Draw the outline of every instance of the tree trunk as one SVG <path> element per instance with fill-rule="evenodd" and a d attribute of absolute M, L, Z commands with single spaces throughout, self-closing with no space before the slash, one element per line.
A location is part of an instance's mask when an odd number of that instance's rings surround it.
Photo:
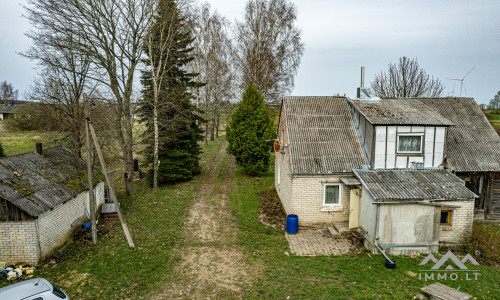
<path fill-rule="evenodd" d="M 221 114 L 217 113 L 216 120 L 216 138 L 220 137 L 219 136 L 219 132 L 220 120 L 220 115 Z"/>
<path fill-rule="evenodd" d="M 159 140 L 158 119 L 158 100 L 157 93 L 156 93 L 154 101 L 153 115 L 154 131 L 154 170 L 153 187 L 154 191 L 158 191 L 158 180 L 159 166 L 158 162 L 159 150 Z"/>

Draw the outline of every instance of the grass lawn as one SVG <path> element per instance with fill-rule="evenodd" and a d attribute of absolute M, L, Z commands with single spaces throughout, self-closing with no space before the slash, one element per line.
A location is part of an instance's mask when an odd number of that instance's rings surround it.
<path fill-rule="evenodd" d="M 136 246 L 135 250 L 129 248 L 121 227 L 119 221 L 106 227 L 100 226 L 100 233 L 97 246 L 92 246 L 90 236 L 70 241 L 54 258 L 57 264 L 52 267 L 39 267 L 35 273 L 35 277 L 43 277 L 59 285 L 74 299 L 118 299 L 143 297 L 160 289 L 168 280 L 178 256 L 175 250 L 182 241 L 181 229 L 188 211 L 201 186 L 200 181 L 206 176 L 209 164 L 217 154 L 222 144 L 222 140 L 217 140 L 204 147 L 200 162 L 203 166 L 203 173 L 192 181 L 161 188 L 155 193 L 143 182 L 137 182 L 137 194 L 133 197 L 128 197 L 121 193 L 119 199 Z M 8 284 L 4 281 L 0 281 L 0 287 Z"/>
<path fill-rule="evenodd" d="M 397 263 L 397 270 L 386 270 L 382 255 L 355 255 L 320 257 L 301 257 L 293 255 L 288 256 L 283 253 L 290 250 L 283 231 L 270 229 L 259 223 L 260 198 L 258 193 L 273 186 L 274 177 L 272 173 L 262 177 L 251 177 L 244 175 L 241 168 L 236 167 L 231 188 L 231 204 L 238 221 L 239 233 L 239 242 L 246 249 L 249 263 L 259 264 L 263 266 L 261 275 L 245 292 L 249 298 L 285 299 L 288 295 L 292 299 L 321 299 L 410 298 L 419 293 L 419 289 L 435 281 L 419 280 L 420 263 L 425 256 L 414 257 L 393 256 Z M 449 280 L 443 283 L 479 298 L 490 299 L 500 297 L 500 269 L 486 266 L 473 266 L 481 271 L 477 281 L 455 281 Z"/>
<path fill-rule="evenodd" d="M 4 150 L 5 156 L 10 156 L 28 152 L 35 150 L 35 146 L 37 142 L 45 142 L 45 139 L 41 136 L 39 132 L 33 131 L 20 131 L 18 132 L 0 132 L 0 142 Z"/>

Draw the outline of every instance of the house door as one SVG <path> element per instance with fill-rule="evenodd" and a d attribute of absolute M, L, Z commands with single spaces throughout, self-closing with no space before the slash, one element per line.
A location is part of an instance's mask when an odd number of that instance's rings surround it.
<path fill-rule="evenodd" d="M 351 229 L 359 227 L 359 208 L 360 194 L 360 190 L 358 189 L 352 189 L 350 192 L 350 203 L 349 224 L 349 229 Z"/>

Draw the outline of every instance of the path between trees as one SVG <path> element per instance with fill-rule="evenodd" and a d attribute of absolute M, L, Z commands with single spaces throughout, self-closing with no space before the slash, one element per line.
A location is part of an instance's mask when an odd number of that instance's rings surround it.
<path fill-rule="evenodd" d="M 231 157 L 224 162 L 227 145 L 226 141 L 214 161 L 211 170 L 204 180 L 201 191 L 189 212 L 185 225 L 184 233 L 185 241 L 179 252 L 180 260 L 177 264 L 171 281 L 156 299 L 173 298 L 204 298 L 237 297 L 243 285 L 248 285 L 256 267 L 247 265 L 243 251 L 237 244 L 237 224 L 231 213 L 229 198 L 229 190 L 235 158 Z M 227 169 L 222 183 L 217 180 L 220 170 L 224 168 L 227 162 Z"/>

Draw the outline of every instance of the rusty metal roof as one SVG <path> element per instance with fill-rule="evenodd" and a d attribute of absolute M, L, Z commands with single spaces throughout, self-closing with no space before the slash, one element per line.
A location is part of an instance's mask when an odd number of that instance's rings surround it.
<path fill-rule="evenodd" d="M 448 97 L 446 98 L 419 98 L 420 101 L 440 114 L 453 122 L 456 125 L 448 128 L 447 143 L 447 159 L 448 167 L 453 170 L 459 172 L 476 172 L 487 171 L 500 172 L 500 138 L 473 98 L 464 98 Z"/>
<path fill-rule="evenodd" d="M 63 146 L 44 149 L 42 156 L 34 152 L 8 157 L 0 159 L 0 196 L 28 214 L 35 217 L 52 208 L 88 189 L 86 183 L 87 178 L 86 163 Z M 95 183 L 102 181 L 102 176 L 94 171 Z"/>
<path fill-rule="evenodd" d="M 404 98 L 400 99 L 384 99 L 380 100 L 380 104 L 364 104 L 357 100 L 351 100 L 353 107 L 361 113 L 365 117 L 367 121 L 374 125 L 421 125 L 444 126 L 452 126 L 454 123 L 417 99 L 409 99 Z"/>
<path fill-rule="evenodd" d="M 351 172 L 351 170 L 367 164 L 357 134 L 351 115 L 349 106 L 345 97 L 321 97 L 283 97 L 283 106 L 288 134 L 291 159 L 292 173 L 297 174 L 303 173 L 322 174 L 330 173 Z"/>
<path fill-rule="evenodd" d="M 394 169 L 392 170 L 355 170 L 354 172 L 357 177 L 362 183 L 371 193 L 377 201 L 400 200 L 442 200 L 473 199 L 477 197 L 474 193 L 467 188 L 462 180 L 447 170 L 422 170 L 400 169 Z"/>

